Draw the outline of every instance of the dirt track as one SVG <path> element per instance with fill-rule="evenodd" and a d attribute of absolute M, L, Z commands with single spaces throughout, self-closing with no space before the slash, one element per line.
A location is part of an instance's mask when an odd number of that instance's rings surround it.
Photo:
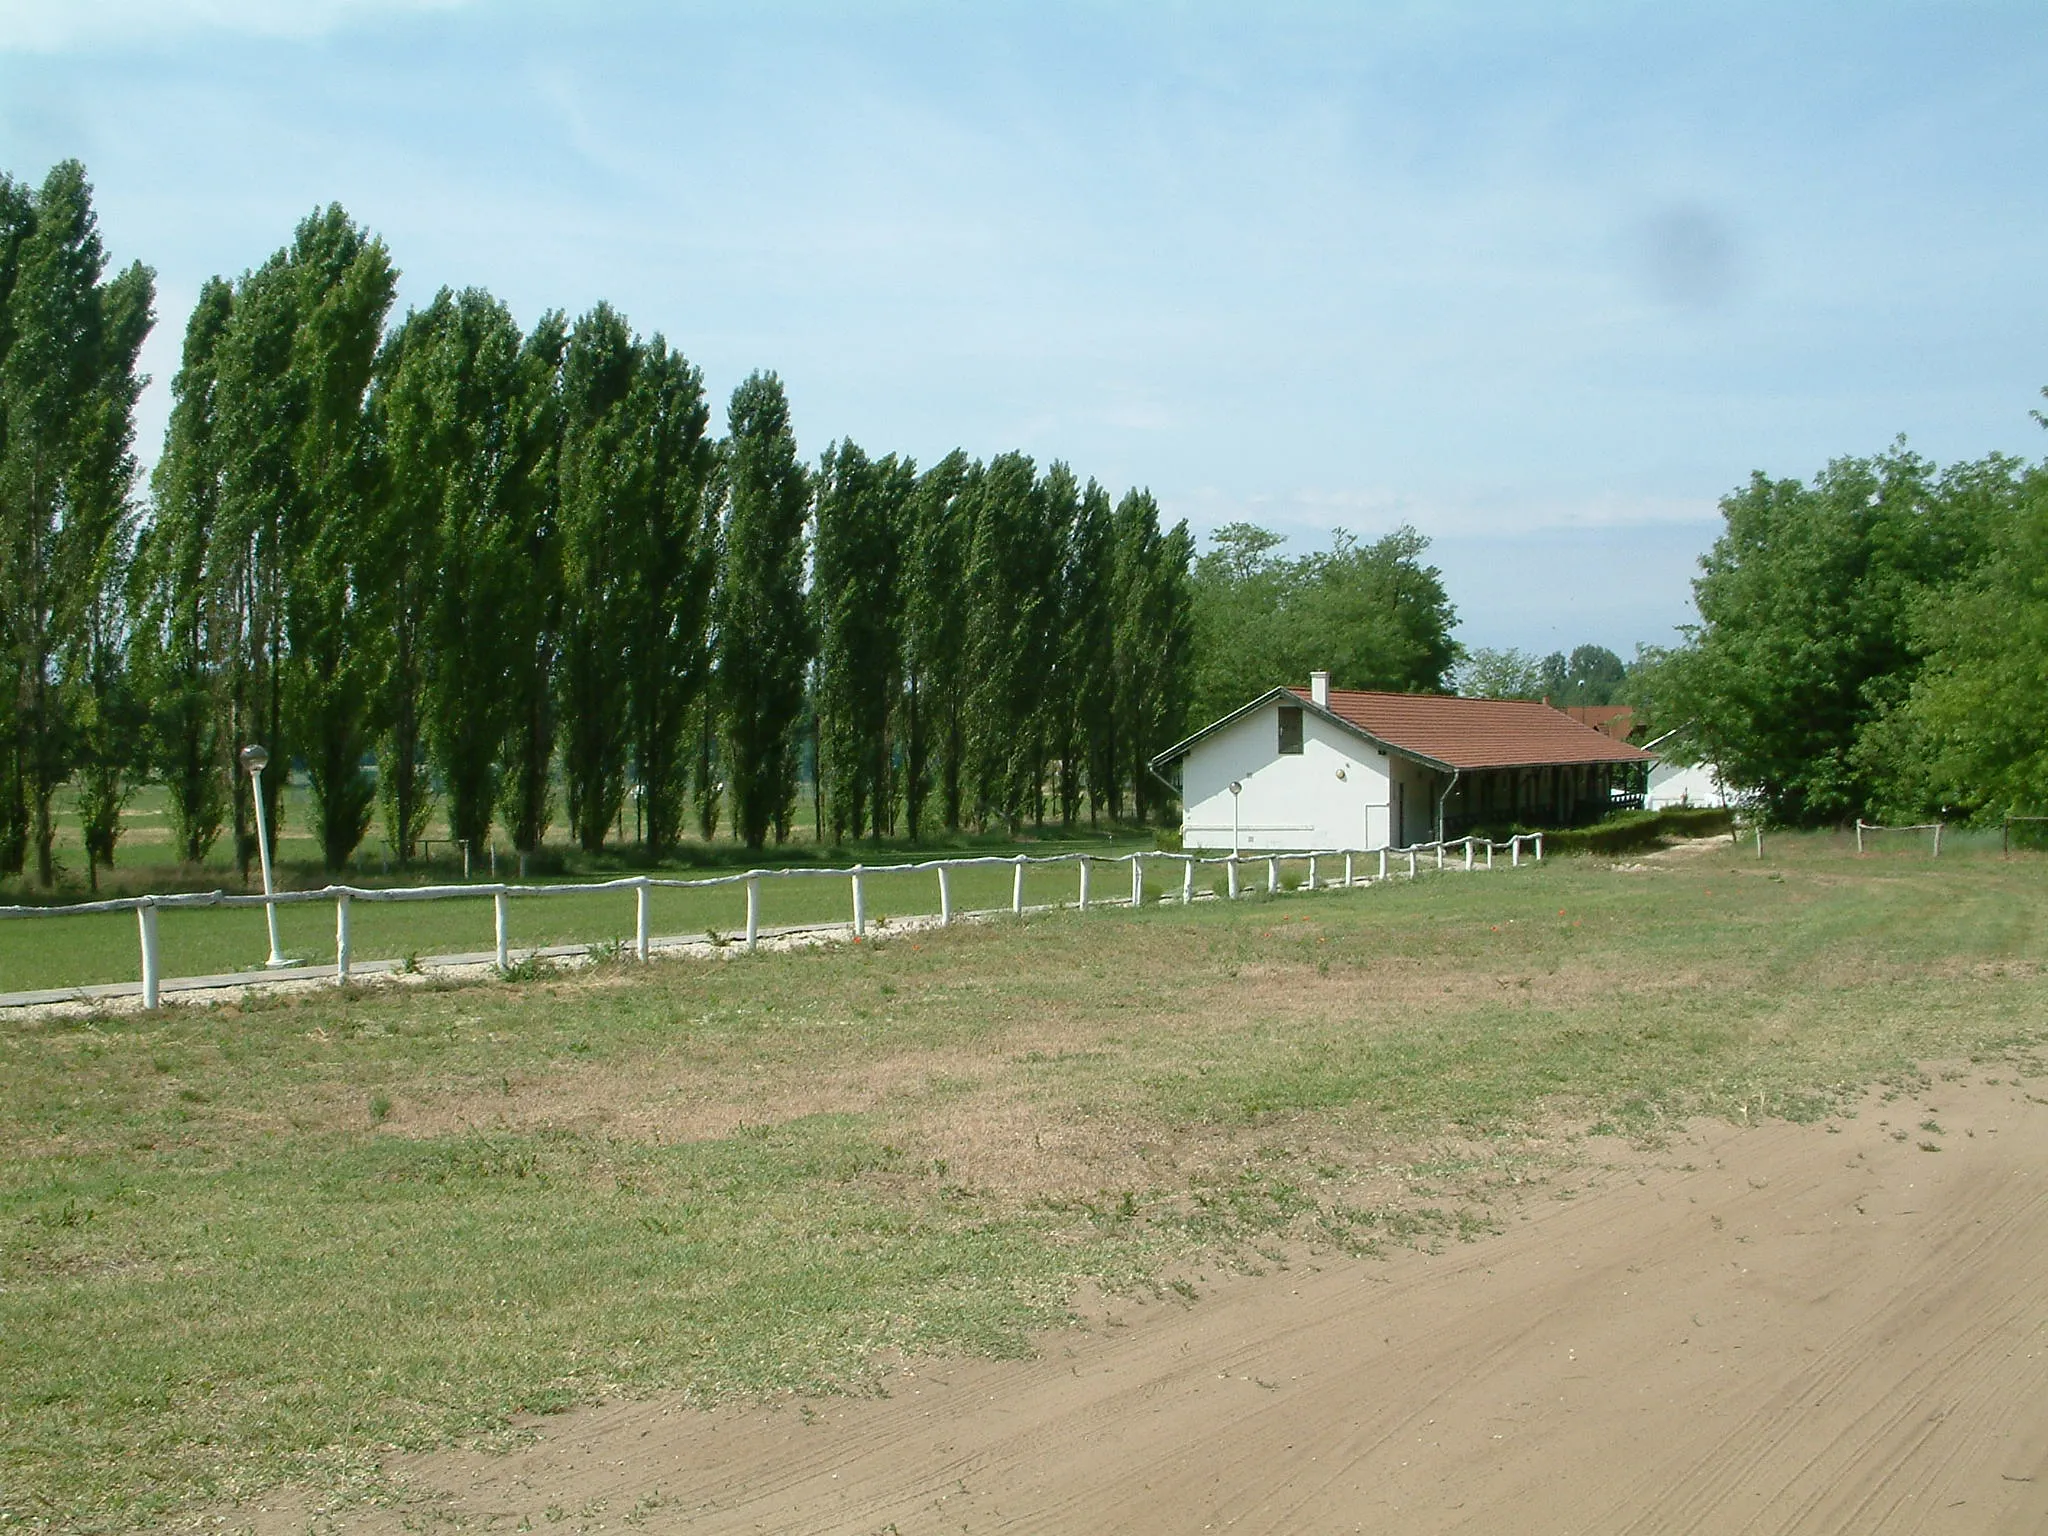
<path fill-rule="evenodd" d="M 442 1521 L 471 1528 L 755 1532 L 1576 1532 L 2046 1532 L 2048 1513 L 2048 1101 L 1976 1071 L 1828 1127 L 1709 1125 L 1645 1158 L 1615 1146 L 1608 1171 L 1573 1190 L 1538 1189 L 1497 1238 L 1387 1261 L 1323 1261 L 1204 1285 L 1200 1303 L 1115 1306 L 1092 1328 L 1050 1338 L 1034 1362 L 916 1364 L 894 1378 L 891 1397 L 705 1414 L 658 1402 L 619 1405 L 548 1422 L 540 1442 L 506 1457 L 451 1452 L 405 1465 L 420 1503 L 343 1522 L 342 1529 L 394 1530 Z M 258 1526 L 304 1529 L 304 1514 L 273 1506 Z"/>

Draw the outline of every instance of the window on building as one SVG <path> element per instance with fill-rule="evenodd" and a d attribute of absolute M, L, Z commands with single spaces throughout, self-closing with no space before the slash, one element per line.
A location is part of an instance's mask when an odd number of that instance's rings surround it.
<path fill-rule="evenodd" d="M 1284 706 L 1278 709 L 1278 750 L 1280 754 L 1301 755 L 1304 751 L 1303 712 L 1301 708 Z"/>

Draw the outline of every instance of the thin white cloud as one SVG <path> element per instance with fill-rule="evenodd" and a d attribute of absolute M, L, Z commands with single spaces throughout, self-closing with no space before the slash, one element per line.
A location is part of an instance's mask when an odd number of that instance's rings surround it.
<path fill-rule="evenodd" d="M 0 53 L 65 53 L 112 45 L 161 42 L 208 31 L 246 37 L 299 39 L 324 36 L 356 21 L 387 14 L 456 9 L 468 0 L 0 0 Z"/>
<path fill-rule="evenodd" d="M 1313 487 L 1245 494 L 1207 487 L 1182 495 L 1166 495 L 1174 515 L 1185 515 L 1202 534 L 1235 520 L 1251 522 L 1278 532 L 1300 549 L 1322 547 L 1336 528 L 1369 540 L 1406 523 L 1433 538 L 1493 537 L 1509 539 L 1551 532 L 1710 527 L 1719 515 L 1713 500 L 1604 493 L 1573 497 L 1551 493 L 1520 495 L 1409 495 L 1382 488 L 1336 490 Z"/>

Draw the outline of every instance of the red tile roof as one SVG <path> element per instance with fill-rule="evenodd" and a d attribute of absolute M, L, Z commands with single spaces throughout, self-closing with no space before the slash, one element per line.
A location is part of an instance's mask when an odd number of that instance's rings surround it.
<path fill-rule="evenodd" d="M 1481 699 L 1440 695 L 1371 692 L 1331 689 L 1327 706 L 1331 713 L 1389 745 L 1461 770 L 1654 761 L 1650 754 L 1577 721 L 1549 705 L 1530 701 Z M 1309 690 L 1295 689 L 1294 693 L 1308 701 Z"/>
<path fill-rule="evenodd" d="M 1634 726 L 1633 707 L 1625 705 L 1560 706 L 1560 707 L 1566 715 L 1617 740 L 1627 740 Z"/>

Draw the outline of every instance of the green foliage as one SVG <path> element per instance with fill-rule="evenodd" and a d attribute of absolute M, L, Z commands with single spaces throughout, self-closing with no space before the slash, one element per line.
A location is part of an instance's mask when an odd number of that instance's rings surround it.
<path fill-rule="evenodd" d="M 1547 855 L 1575 852 L 1613 854 L 1654 847 L 1673 836 L 1695 838 L 1728 831 L 1732 822 L 1730 811 L 1707 808 L 1679 808 L 1656 811 L 1618 812 L 1589 827 L 1545 830 L 1544 843 Z"/>
<path fill-rule="evenodd" d="M 999 455 L 978 473 L 970 472 L 966 492 L 973 510 L 973 527 L 964 578 L 967 594 L 965 748 L 974 819 L 980 825 L 999 819 L 1014 832 L 1037 808 L 1040 785 L 1034 777 L 1038 707 L 1056 601 L 1051 575 L 1057 558 L 1032 460 L 1023 454 Z"/>
<path fill-rule="evenodd" d="M 1114 649 L 1116 631 L 1114 514 L 1110 493 L 1091 478 L 1081 495 L 1068 538 L 1062 608 L 1062 644 L 1068 675 L 1069 720 L 1063 742 L 1061 788 L 1063 821 L 1073 821 L 1079 779 L 1085 778 L 1092 810 L 1107 806 L 1117 797 L 1121 766 L 1117 750 L 1116 675 Z"/>
<path fill-rule="evenodd" d="M 1619 656 L 1601 645 L 1583 644 L 1574 648 L 1568 657 L 1563 653 L 1551 653 L 1543 662 L 1543 694 L 1559 707 L 1584 706 L 1603 706 L 1616 703 L 1627 676 L 1627 666 Z"/>
<path fill-rule="evenodd" d="M 623 317 L 603 303 L 577 321 L 562 367 L 563 411 L 559 474 L 565 604 L 559 665 L 564 772 L 570 824 L 586 853 L 601 849 L 623 803 L 630 728 L 627 683 L 634 580 L 631 553 L 612 526 L 616 503 L 635 494 L 635 435 L 632 395 L 640 354 Z"/>
<path fill-rule="evenodd" d="M 287 765 L 302 759 L 314 791 L 313 820 L 329 870 L 345 865 L 369 825 L 377 791 L 364 763 L 376 747 L 394 623 L 376 526 L 378 465 L 364 407 L 396 278 L 384 245 L 331 205 L 301 221 L 291 244 L 241 279 L 217 350 L 214 435 L 222 468 L 220 500 L 205 582 L 220 597 L 230 749 L 255 741 L 267 746 L 276 765 L 264 783 L 271 836 L 281 832 L 278 799 Z M 245 867 L 253 847 L 237 775 L 236 819 Z"/>
<path fill-rule="evenodd" d="M 962 818 L 965 689 L 960 671 L 967 623 L 965 587 L 960 578 L 972 532 L 972 505 L 964 493 L 971 477 L 967 455 L 956 449 L 920 476 L 908 507 L 900 583 L 903 691 L 903 791 L 907 831 L 914 841 L 924 830 L 926 797 L 935 790 L 940 796 L 940 818 L 948 831 L 958 832 Z"/>
<path fill-rule="evenodd" d="M 692 779 L 699 831 L 713 835 L 729 795 L 740 836 L 755 848 L 787 834 L 809 745 L 819 804 L 840 834 L 923 837 L 934 820 L 1008 826 L 1167 809 L 1146 762 L 1186 727 L 1193 651 L 1192 545 L 1184 526 L 1164 532 L 1149 493 L 1124 496 L 1013 452 L 979 465 L 956 451 L 920 477 L 911 462 L 842 445 L 826 456 L 807 591 L 809 493 L 779 380 L 758 374 L 735 392 L 727 442 L 712 443 L 699 373 L 657 336 L 643 340 L 602 303 L 574 328 L 549 313 L 524 338 L 504 306 L 480 290 L 444 291 L 385 335 L 396 279 L 384 244 L 332 204 L 301 221 L 288 244 L 235 281 L 209 280 L 189 320 L 147 526 L 131 506 L 136 353 L 150 322 L 151 277 L 138 266 L 107 280 L 81 167 L 67 161 L 38 192 L 0 176 L 0 836 L 0 875 L 36 861 L 49 882 L 59 819 L 82 825 L 88 879 L 110 862 L 138 772 L 162 777 L 174 847 L 198 867 L 229 826 L 244 881 L 254 861 L 257 819 L 239 750 L 266 747 L 265 820 L 272 841 L 310 825 L 330 872 L 351 861 L 380 803 L 388 847 L 402 865 L 415 858 L 440 796 L 455 840 L 481 849 L 499 818 L 528 861 L 540 854 L 561 784 L 577 841 L 600 856 L 632 785 L 642 797 L 645 852 L 660 857 L 680 844 Z M 1309 561 L 1326 611 L 1406 607 L 1402 551 L 1341 547 Z"/>
<path fill-rule="evenodd" d="M 1112 597 L 1111 680 L 1116 736 L 1111 798 L 1112 814 L 1121 815 L 1120 790 L 1125 772 L 1133 789 L 1133 812 L 1139 821 L 1163 816 L 1168 807 L 1163 788 L 1150 774 L 1149 761 L 1184 735 L 1190 713 L 1197 641 L 1197 603 L 1189 575 L 1194 542 L 1184 521 L 1161 533 L 1157 505 L 1149 491 L 1132 490 L 1121 499 L 1110 519 L 1113 554 Z"/>
<path fill-rule="evenodd" d="M 83 166 L 66 160 L 53 168 L 35 193 L 0 176 L 0 664 L 0 874 L 20 870 L 33 847 L 39 883 L 53 884 L 54 796 L 75 768 L 79 773 L 90 877 L 112 859 L 127 775 L 144 754 L 126 671 L 129 559 L 134 526 L 132 420 L 141 381 L 135 373 L 136 356 L 152 323 L 153 275 L 138 263 L 110 279 Z"/>
<path fill-rule="evenodd" d="M 222 632 L 222 596 L 206 584 L 220 504 L 223 465 L 215 437 L 217 352 L 232 315 L 233 286 L 216 277 L 204 284 L 186 330 L 180 368 L 172 383 L 173 407 L 163 449 L 153 476 L 154 518 L 138 543 L 135 578 L 143 609 L 135 640 L 135 667 L 152 702 L 149 725 L 152 760 L 168 791 L 172 836 L 182 861 L 196 865 L 206 858 L 225 822 L 233 767 L 227 760 L 223 729 L 222 666 L 229 638 Z"/>
<path fill-rule="evenodd" d="M 555 674 L 561 643 L 565 599 L 558 471 L 563 414 L 559 377 L 569 339 L 565 319 L 559 312 L 548 312 L 525 338 L 520 360 L 516 427 L 528 464 L 522 493 L 507 500 L 508 522 L 502 531 L 507 581 L 498 593 L 504 664 L 504 728 L 498 802 L 514 847 L 527 856 L 538 856 L 554 813 L 552 768 L 557 728 Z"/>
<path fill-rule="evenodd" d="M 1544 662 L 1532 654 L 1512 648 L 1482 648 L 1467 651 L 1455 667 L 1452 682 L 1456 693 L 1469 697 L 1524 700 L 1542 698 L 1544 691 Z"/>
<path fill-rule="evenodd" d="M 1268 531 L 1241 522 L 1216 531 L 1212 549 L 1194 566 L 1194 714 L 1212 720 L 1279 684 L 1305 685 L 1312 670 L 1327 670 L 1338 688 L 1423 692 L 1442 690 L 1460 651 L 1450 636 L 1457 620 L 1436 568 L 1423 563 L 1429 540 L 1406 526 L 1364 546 L 1340 530 L 1329 550 L 1291 559 L 1276 553 L 1282 540 Z"/>
<path fill-rule="evenodd" d="M 1904 698 L 1866 727 L 1858 742 L 1857 763 L 1878 786 L 1871 802 L 1880 816 L 1973 815 L 1992 821 L 2006 814 L 2037 815 L 2048 809 L 2048 695 L 2041 682 L 2048 673 L 2048 466 L 2014 475 L 2003 463 L 1989 463 L 1950 480 L 1957 493 L 1987 495 L 1998 507 L 1988 557 L 1950 584 L 1918 593 L 1909 612 L 1914 649 L 1923 659 Z"/>
<path fill-rule="evenodd" d="M 643 341 L 630 335 L 623 318 L 602 304 L 576 324 L 562 368 L 563 430 L 559 473 L 565 601 L 560 665 L 565 777 L 572 825 L 584 850 L 598 852 L 623 805 L 628 760 L 637 771 L 648 846 L 657 854 L 681 838 L 692 739 L 689 732 L 708 671 L 706 633 L 714 548 L 708 488 L 714 453 L 704 434 L 708 419 L 699 372 L 658 335 Z"/>
<path fill-rule="evenodd" d="M 730 403 L 728 438 L 713 491 L 722 512 L 721 562 L 715 602 L 717 688 L 725 722 L 727 772 L 736 830 L 750 849 L 763 848 L 771 830 L 785 838 L 796 796 L 796 725 L 804 710 L 804 676 L 813 641 L 802 590 L 810 486 L 797 454 L 782 383 L 773 373 L 755 373 L 736 389 Z"/>
<path fill-rule="evenodd" d="M 1691 644 L 1663 659 L 1655 671 L 1658 722 L 1690 722 L 1701 755 L 1716 762 L 1729 782 L 1758 792 L 1775 822 L 1810 826 L 1853 814 L 1878 800 L 1885 790 L 1877 750 L 1863 742 L 1872 725 L 1909 693 L 1917 667 L 1910 622 L 1917 605 L 1982 562 L 1989 533 L 2018 480 L 2015 465 L 1999 459 L 1943 473 L 1901 447 L 1873 460 L 1836 460 L 1809 485 L 1759 476 L 1721 503 L 1728 527 L 1709 554 L 1694 588 L 1702 622 Z"/>
<path fill-rule="evenodd" d="M 834 839 L 890 831 L 896 794 L 891 767 L 903 680 L 903 604 L 900 594 L 901 542 L 911 523 L 917 479 L 914 465 L 891 456 L 873 462 L 851 441 L 828 447 L 818 473 L 811 597 L 819 649 L 817 697 L 819 772 L 829 829 Z"/>
<path fill-rule="evenodd" d="M 1514 648 L 1477 648 L 1464 652 L 1452 670 L 1453 690 L 1464 696 L 1500 699 L 1546 699 L 1557 708 L 1618 704 L 1630 669 L 1612 650 L 1586 643 L 1569 653 L 1555 652 L 1541 658 Z"/>
<path fill-rule="evenodd" d="M 708 626 L 711 594 L 716 568 L 716 507 L 709 493 L 716 450 L 705 434 L 709 416 L 699 372 L 657 334 L 644 347 L 630 398 L 641 460 L 631 499 L 614 508 L 618 536 L 629 553 L 631 579 L 627 637 L 628 695 L 634 761 L 644 816 L 644 845 L 658 857 L 682 839 L 692 750 L 698 744 L 690 732 L 709 680 Z"/>

